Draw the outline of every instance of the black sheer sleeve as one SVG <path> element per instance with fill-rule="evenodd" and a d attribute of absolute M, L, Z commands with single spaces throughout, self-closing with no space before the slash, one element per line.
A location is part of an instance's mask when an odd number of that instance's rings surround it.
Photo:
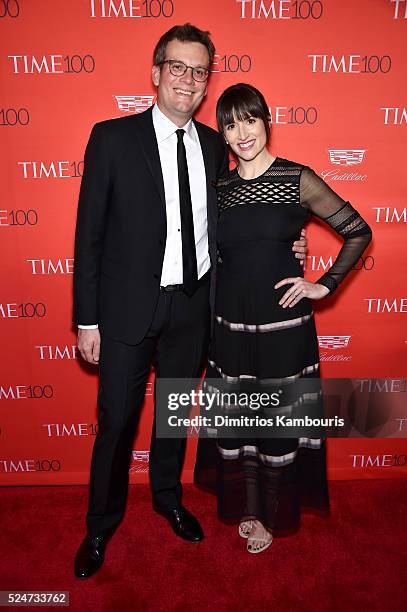
<path fill-rule="evenodd" d="M 331 294 L 356 263 L 371 240 L 372 234 L 370 227 L 349 202 L 345 201 L 339 196 L 310 168 L 305 165 L 300 178 L 300 204 L 310 212 L 320 218 L 339 234 L 343 237 L 344 241 L 335 262 L 323 276 L 315 282 L 327 287 Z"/>

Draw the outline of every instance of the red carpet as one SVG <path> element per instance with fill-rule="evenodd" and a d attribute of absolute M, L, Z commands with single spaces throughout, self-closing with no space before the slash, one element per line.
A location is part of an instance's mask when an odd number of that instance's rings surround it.
<path fill-rule="evenodd" d="M 407 553 L 406 505 L 407 497 L 406 480 L 334 481 L 330 483 L 332 514 L 328 519 L 304 514 L 301 531 L 294 536 L 276 539 L 269 550 L 260 555 L 248 555 L 244 542 L 237 534 L 237 527 L 223 525 L 215 518 L 215 498 L 189 485 L 185 487 L 184 502 L 201 519 L 207 538 L 200 544 L 185 543 L 174 536 L 164 520 L 151 510 L 148 486 L 134 485 L 130 488 L 127 517 L 108 546 L 104 565 L 97 575 L 85 582 L 75 579 L 72 572 L 74 554 L 84 534 L 84 516 L 87 500 L 87 488 L 82 486 L 2 488 L 0 547 L 0 590 L 64 590 L 70 592 L 70 610 L 110 611 L 114 610 L 185 611 L 275 610 L 279 612 L 368 610 L 372 612 L 394 612 L 406 609 L 407 593 L 406 577 Z"/>

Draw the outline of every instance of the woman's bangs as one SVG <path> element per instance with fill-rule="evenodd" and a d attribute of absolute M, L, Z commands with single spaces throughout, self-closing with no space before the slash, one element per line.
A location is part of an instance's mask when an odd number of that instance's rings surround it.
<path fill-rule="evenodd" d="M 237 120 L 244 121 L 251 117 L 259 118 L 259 110 L 254 100 L 247 99 L 243 92 L 239 92 L 237 95 L 229 96 L 224 100 L 222 102 L 221 114 L 223 126 L 226 126 L 233 123 Z"/>

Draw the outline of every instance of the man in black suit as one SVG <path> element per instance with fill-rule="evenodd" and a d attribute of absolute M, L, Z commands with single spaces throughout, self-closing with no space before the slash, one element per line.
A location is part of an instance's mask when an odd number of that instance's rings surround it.
<path fill-rule="evenodd" d="M 192 118 L 207 92 L 207 81 L 215 50 L 208 33 L 186 24 L 171 29 L 161 37 L 154 51 L 152 78 L 157 90 L 157 105 L 141 114 L 101 122 L 94 126 L 87 146 L 78 209 L 75 245 L 74 296 L 74 322 L 78 324 L 78 346 L 83 359 L 99 366 L 98 419 L 99 428 L 94 445 L 91 465 L 89 506 L 86 518 L 87 534 L 75 557 L 75 575 L 80 578 L 88 578 L 102 566 L 106 544 L 123 518 L 126 502 L 132 443 L 151 365 L 155 365 L 157 378 L 193 378 L 198 376 L 205 361 L 209 340 L 216 260 L 216 234 L 217 204 L 213 181 L 228 170 L 228 158 L 223 140 L 217 132 Z M 156 438 L 154 421 L 150 452 L 150 477 L 154 509 L 167 519 L 177 535 L 188 541 L 200 541 L 204 536 L 199 522 L 182 504 L 181 468 L 184 456 L 185 439 Z M 302 242 L 296 244 L 299 252 L 304 250 Z"/>

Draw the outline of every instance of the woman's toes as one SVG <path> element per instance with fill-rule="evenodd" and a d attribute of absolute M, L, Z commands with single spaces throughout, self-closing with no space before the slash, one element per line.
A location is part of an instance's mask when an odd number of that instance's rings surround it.
<path fill-rule="evenodd" d="M 239 534 L 244 537 L 248 537 L 252 529 L 253 525 L 253 521 L 242 521 L 239 526 Z"/>
<path fill-rule="evenodd" d="M 259 521 L 255 521 L 253 527 L 251 531 L 248 539 L 247 550 L 250 552 L 260 552 L 264 549 L 268 548 L 272 541 L 272 535 Z"/>

